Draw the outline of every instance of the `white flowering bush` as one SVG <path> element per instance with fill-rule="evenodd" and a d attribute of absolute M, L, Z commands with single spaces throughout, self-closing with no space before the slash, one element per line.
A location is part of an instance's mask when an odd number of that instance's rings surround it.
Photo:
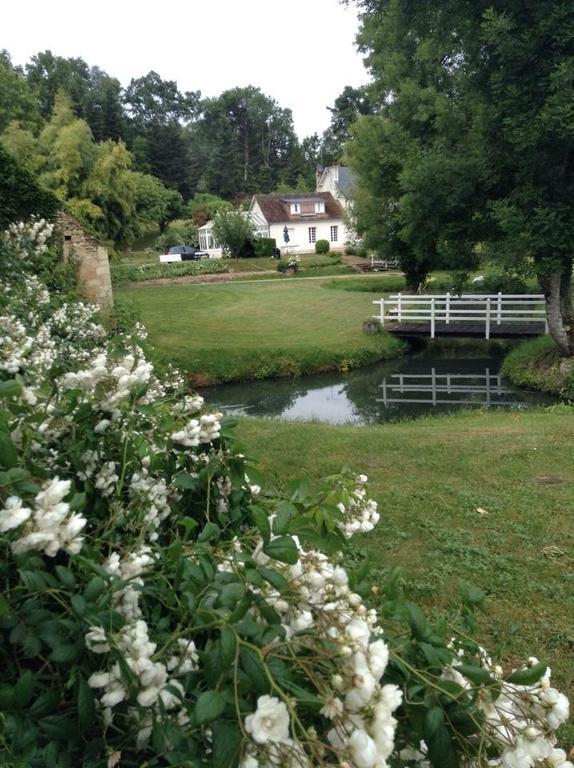
<path fill-rule="evenodd" d="M 35 276 L 21 272 L 0 288 L 0 583 L 0 746 L 4 766 L 196 766 L 385 768 L 389 766 L 549 766 L 571 768 L 553 733 L 568 716 L 568 701 L 550 685 L 550 670 L 534 661 L 507 676 L 476 643 L 462 637 L 446 638 L 412 604 L 401 605 L 409 633 L 392 640 L 385 638 L 378 613 L 364 601 L 360 580 L 345 570 L 341 553 L 352 535 L 369 532 L 380 521 L 376 503 L 368 498 L 366 476 L 347 472 L 327 478 L 315 493 L 305 481 L 293 481 L 283 495 L 268 493 L 256 467 L 236 449 L 230 424 L 187 390 L 174 372 L 161 380 L 141 349 L 143 330 L 108 338 L 94 307 L 52 296 Z"/>

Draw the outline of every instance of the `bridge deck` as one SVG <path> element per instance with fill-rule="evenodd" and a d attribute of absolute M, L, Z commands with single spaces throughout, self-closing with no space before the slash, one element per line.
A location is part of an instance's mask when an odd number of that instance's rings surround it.
<path fill-rule="evenodd" d="M 490 326 L 490 338 L 534 337 L 545 334 L 545 327 L 543 323 L 537 322 L 517 322 L 497 324 L 493 321 Z M 485 337 L 485 322 L 451 322 L 447 324 L 443 321 L 435 321 L 435 336 L 466 337 Z M 430 336 L 431 326 L 430 322 L 385 322 L 384 330 L 394 335 L 407 337 Z"/>

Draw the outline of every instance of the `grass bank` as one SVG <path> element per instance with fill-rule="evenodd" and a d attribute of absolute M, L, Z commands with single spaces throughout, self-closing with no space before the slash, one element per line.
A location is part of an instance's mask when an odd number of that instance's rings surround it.
<path fill-rule="evenodd" d="M 559 356 L 557 347 L 550 337 L 544 336 L 525 342 L 513 350 L 504 360 L 501 371 L 511 382 L 517 385 L 554 394 L 573 400 L 574 396 L 574 365 L 567 363 Z"/>
<path fill-rule="evenodd" d="M 404 343 L 383 333 L 370 336 L 362 334 L 362 324 L 373 312 L 372 297 L 367 294 L 325 291 L 319 280 L 286 280 L 285 281 L 151 287 L 144 284 L 120 288 L 117 295 L 128 299 L 136 306 L 149 332 L 149 339 L 155 351 L 156 359 L 174 364 L 188 372 L 196 386 L 225 381 L 258 379 L 357 367 L 402 354 Z"/>
<path fill-rule="evenodd" d="M 572 664 L 574 599 L 574 526 L 572 511 L 574 483 L 571 450 L 574 439 L 574 410 L 562 405 L 542 412 L 484 412 L 426 419 L 377 427 L 343 427 L 249 419 L 241 419 L 237 430 L 248 454 L 259 458 L 261 467 L 278 486 L 292 478 L 305 475 L 313 482 L 346 466 L 369 475 L 371 495 L 379 502 L 381 520 L 377 530 L 354 541 L 356 561 L 367 557 L 371 564 L 370 580 L 375 584 L 397 566 L 402 566 L 410 596 L 433 615 L 456 603 L 459 579 L 475 584 L 487 593 L 485 616 L 481 621 L 480 638 L 510 663 L 534 654 L 551 663 L 560 687 L 574 695 L 574 668 Z"/>

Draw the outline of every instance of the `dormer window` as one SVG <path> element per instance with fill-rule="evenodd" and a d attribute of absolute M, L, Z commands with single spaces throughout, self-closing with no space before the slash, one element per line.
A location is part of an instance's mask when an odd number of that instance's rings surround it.
<path fill-rule="evenodd" d="M 292 203 L 291 206 L 291 214 L 299 214 L 300 212 L 299 207 L 299 203 Z"/>
<path fill-rule="evenodd" d="M 325 211 L 325 205 L 323 201 L 320 201 L 315 203 L 315 212 L 318 213 L 324 213 Z"/>

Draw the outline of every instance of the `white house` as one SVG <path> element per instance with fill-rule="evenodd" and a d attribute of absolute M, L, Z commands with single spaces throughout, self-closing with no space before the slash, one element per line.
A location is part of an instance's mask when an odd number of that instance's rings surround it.
<path fill-rule="evenodd" d="M 350 168 L 339 165 L 334 165 L 323 168 L 319 166 L 316 173 L 316 192 L 330 192 L 333 196 L 343 207 L 347 211 L 350 206 L 355 179 L 354 175 Z"/>
<path fill-rule="evenodd" d="M 249 212 L 257 228 L 257 235 L 274 238 L 278 247 L 290 253 L 302 253 L 314 251 L 316 241 L 322 239 L 329 241 L 331 250 L 342 250 L 348 238 L 344 209 L 330 192 L 317 192 L 282 195 L 255 195 L 252 199 Z"/>

